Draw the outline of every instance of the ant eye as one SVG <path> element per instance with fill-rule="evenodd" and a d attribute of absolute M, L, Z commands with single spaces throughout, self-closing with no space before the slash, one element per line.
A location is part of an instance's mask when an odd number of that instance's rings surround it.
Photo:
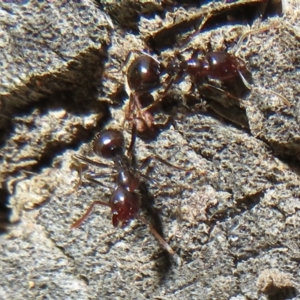
<path fill-rule="evenodd" d="M 121 132 L 117 130 L 109 129 L 111 130 L 105 130 L 95 137 L 93 144 L 93 148 L 94 152 L 100 155 L 105 158 L 114 158 L 118 156 L 120 156 L 124 154 L 124 149 L 125 145 L 124 138 Z"/>
<path fill-rule="evenodd" d="M 127 78 L 130 89 L 136 92 L 141 92 L 150 91 L 156 88 L 160 85 L 160 64 L 155 60 L 151 56 L 143 55 L 138 57 L 133 61 L 128 70 Z"/>

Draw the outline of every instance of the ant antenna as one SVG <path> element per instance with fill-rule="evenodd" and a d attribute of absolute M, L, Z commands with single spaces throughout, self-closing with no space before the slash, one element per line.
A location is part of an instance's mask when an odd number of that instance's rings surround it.
<path fill-rule="evenodd" d="M 279 93 L 267 89 L 262 87 L 257 88 L 250 84 L 246 79 L 240 70 L 237 70 L 241 79 L 246 87 L 250 90 L 258 90 L 256 91 L 262 90 L 268 94 L 272 94 L 276 96 L 281 99 L 286 106 L 291 106 L 291 104 L 286 97 L 285 97 Z M 244 33 L 240 38 L 236 46 L 236 50 L 234 55 L 237 56 L 242 44 L 247 37 L 253 34 L 267 31 L 273 28 L 275 28 L 279 26 L 279 21 L 275 23 L 268 26 L 256 29 L 251 30 Z"/>
<path fill-rule="evenodd" d="M 238 53 L 240 49 L 242 44 L 247 37 L 253 34 L 264 32 L 274 28 L 276 28 L 280 25 L 279 24 L 277 21 L 276 23 L 272 24 L 269 25 L 261 28 L 255 29 L 250 30 L 244 33 L 240 38 L 237 44 L 236 45 L 236 50 L 234 54 L 236 56 L 238 56 Z"/>
<path fill-rule="evenodd" d="M 278 97 L 283 101 L 285 105 L 290 107 L 291 105 L 287 98 L 280 94 L 274 91 L 272 91 L 262 87 L 257 88 L 250 84 L 246 79 L 240 70 L 238 70 L 239 75 L 243 82 L 243 83 L 249 90 L 253 91 L 257 90 L 256 91 L 262 90 L 267 93 L 270 94 L 272 94 Z"/>

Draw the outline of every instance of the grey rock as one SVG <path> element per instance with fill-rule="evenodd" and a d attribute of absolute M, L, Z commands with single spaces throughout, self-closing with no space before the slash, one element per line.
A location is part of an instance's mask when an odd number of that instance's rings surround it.
<path fill-rule="evenodd" d="M 156 37 L 163 29 L 167 32 L 187 18 L 209 15 L 211 11 L 221 11 L 226 4 L 214 2 L 200 8 L 179 8 L 164 15 L 158 14 L 165 9 L 155 1 L 117 3 L 105 0 L 99 8 L 91 1 L 78 1 L 62 4 L 51 2 L 43 3 L 1 4 L 1 39 L 6 51 L 2 51 L 1 110 L 2 142 L 0 152 L 2 159 L 0 173 L 1 191 L 6 193 L 12 212 L 10 229 L 0 237 L 1 259 L 0 299 L 239 299 L 298 299 L 298 289 L 300 180 L 298 163 L 299 33 L 299 4 L 295 1 L 283 1 L 284 15 L 280 17 L 271 17 L 259 24 L 255 22 L 252 27 L 272 26 L 268 30 L 253 34 L 243 42 L 238 55 L 245 60 L 253 78 L 253 90 L 239 103 L 248 121 L 248 129 L 235 122 L 235 117 L 226 119 L 209 108 L 209 104 L 195 91 L 189 93 L 189 78 L 169 92 L 180 104 L 172 112 L 177 126 L 166 129 L 150 142 L 138 138 L 135 150 L 138 162 L 154 152 L 173 164 L 196 170 L 185 171 L 169 167 L 155 161 L 148 175 L 159 183 L 147 182 L 147 189 L 157 211 L 165 238 L 176 253 L 173 257 L 164 251 L 145 225 L 135 220 L 125 229 L 113 229 L 109 209 L 100 206 L 77 230 L 70 228 L 94 200 L 108 201 L 111 191 L 89 181 L 78 185 L 79 175 L 73 156 L 79 153 L 96 159 L 91 150 L 89 141 L 102 126 L 101 122 L 111 116 L 107 126 L 119 126 L 124 118 L 122 98 L 126 98 L 124 86 L 124 64 L 127 54 L 132 50 L 146 50 L 145 40 L 151 32 Z M 243 25 L 227 26 L 203 32 L 193 38 L 190 47 L 207 50 L 209 41 L 214 50 L 224 50 L 224 43 L 235 41 L 249 28 Z M 182 104 L 190 97 L 199 98 L 199 103 L 191 109 Z M 177 49 L 168 47 L 160 53 L 163 60 L 173 55 Z M 140 14 L 147 12 L 153 13 L 134 22 L 137 10 Z M 140 35 L 123 27 L 126 22 L 129 28 L 134 25 L 139 29 Z M 126 8 L 129 12 L 127 18 L 116 19 Z M 289 101 L 289 106 L 282 99 L 266 89 L 279 93 Z M 192 51 L 186 48 L 181 53 L 188 56 Z M 109 176 L 103 184 L 111 187 Z M 106 13 L 112 16 L 113 28 Z M 131 134 L 124 130 L 127 141 Z"/>

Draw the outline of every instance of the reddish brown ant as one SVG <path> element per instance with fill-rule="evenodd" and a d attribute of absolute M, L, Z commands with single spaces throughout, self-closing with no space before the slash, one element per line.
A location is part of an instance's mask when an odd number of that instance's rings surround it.
<path fill-rule="evenodd" d="M 148 177 L 136 171 L 133 167 L 131 157 L 125 154 L 125 143 L 123 134 L 119 130 L 113 129 L 107 129 L 98 134 L 93 142 L 93 149 L 95 153 L 102 158 L 112 161 L 115 171 L 116 181 L 116 185 L 112 194 L 109 202 L 99 201 L 93 201 L 92 203 L 83 216 L 72 225 L 72 229 L 79 226 L 85 221 L 92 211 L 95 205 L 103 205 L 111 208 L 112 216 L 112 223 L 115 228 L 120 224 L 123 229 L 133 219 L 137 219 L 148 226 L 152 233 L 166 250 L 171 254 L 175 254 L 173 250 L 169 245 L 155 229 L 144 217 L 140 215 L 141 201 L 141 197 L 138 191 L 140 184 L 140 176 L 150 179 Z M 110 166 L 82 156 L 76 156 L 82 161 L 92 165 L 103 167 L 107 167 Z M 87 176 L 88 180 L 99 183 L 95 178 L 99 177 L 99 174 Z"/>
<path fill-rule="evenodd" d="M 157 129 L 160 127 L 164 127 L 168 124 L 169 120 L 166 120 L 164 123 L 156 124 L 154 118 L 152 110 L 159 104 L 161 99 L 165 96 L 172 82 L 169 82 L 162 95 L 160 95 L 158 99 L 153 102 L 153 98 L 151 104 L 143 108 L 143 102 L 152 97 L 149 97 L 151 92 L 161 87 L 161 77 L 163 73 L 161 63 L 153 57 L 147 54 L 142 54 L 134 59 L 127 70 L 126 79 L 126 88 L 130 98 L 127 106 L 125 109 L 125 121 L 129 121 L 133 123 L 133 127 L 135 127 L 137 132 L 141 134 L 151 135 Z"/>
<path fill-rule="evenodd" d="M 243 60 L 236 55 L 246 37 L 255 33 L 266 31 L 279 25 L 277 23 L 272 25 L 252 30 L 247 32 L 241 36 L 236 46 L 235 55 L 224 51 L 217 51 L 209 52 L 204 55 L 199 57 L 197 51 L 193 53 L 192 58 L 186 61 L 182 61 L 179 65 L 179 74 L 189 75 L 193 84 L 199 89 L 208 88 L 212 90 L 218 91 L 226 95 L 226 100 L 230 102 L 229 98 L 233 100 L 235 104 L 241 102 L 241 97 L 240 90 L 243 94 L 243 89 L 240 89 L 241 84 L 239 84 L 237 80 L 241 81 L 242 85 L 250 91 L 258 90 L 262 90 L 267 93 L 275 95 L 281 99 L 285 105 L 290 106 L 290 102 L 283 96 L 276 92 L 260 87 L 255 87 L 248 81 L 251 80 L 251 74 Z M 214 83 L 217 81 L 220 83 L 220 87 Z M 228 103 L 223 106 L 232 106 Z M 218 97 L 218 101 L 220 101 L 220 97 Z"/>
<path fill-rule="evenodd" d="M 151 57 L 146 55 L 141 55 L 136 58 L 131 64 L 127 72 L 127 83 L 129 90 L 130 100 L 125 112 L 125 116 L 126 120 L 134 122 L 136 127 L 137 131 L 142 133 L 148 130 L 152 130 L 153 126 L 153 117 L 148 108 L 143 109 L 141 102 L 141 97 L 145 96 L 146 93 L 149 93 L 160 86 L 160 66 L 159 62 L 155 60 Z"/>

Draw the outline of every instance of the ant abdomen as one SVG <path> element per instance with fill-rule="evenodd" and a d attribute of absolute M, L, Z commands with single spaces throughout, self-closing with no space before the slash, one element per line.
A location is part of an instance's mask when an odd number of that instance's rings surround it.
<path fill-rule="evenodd" d="M 135 192 L 130 192 L 122 186 L 117 186 L 112 195 L 110 200 L 112 215 L 112 223 L 115 228 L 121 223 L 122 228 L 126 226 L 132 219 L 136 218 L 139 212 L 141 204 L 141 200 L 139 195 Z"/>
<path fill-rule="evenodd" d="M 123 135 L 120 131 L 112 129 L 108 129 L 110 130 L 105 130 L 100 133 L 102 134 L 97 135 L 94 140 L 93 143 L 93 148 L 94 152 L 102 157 L 109 159 L 113 159 L 119 156 L 120 156 L 124 155 L 124 151 L 125 143 Z"/>
<path fill-rule="evenodd" d="M 129 88 L 133 91 L 137 93 L 146 93 L 152 91 L 160 86 L 160 76 L 161 74 L 160 63 L 150 56 L 146 55 L 141 55 L 133 61 L 128 69 L 127 74 L 127 79 Z"/>

